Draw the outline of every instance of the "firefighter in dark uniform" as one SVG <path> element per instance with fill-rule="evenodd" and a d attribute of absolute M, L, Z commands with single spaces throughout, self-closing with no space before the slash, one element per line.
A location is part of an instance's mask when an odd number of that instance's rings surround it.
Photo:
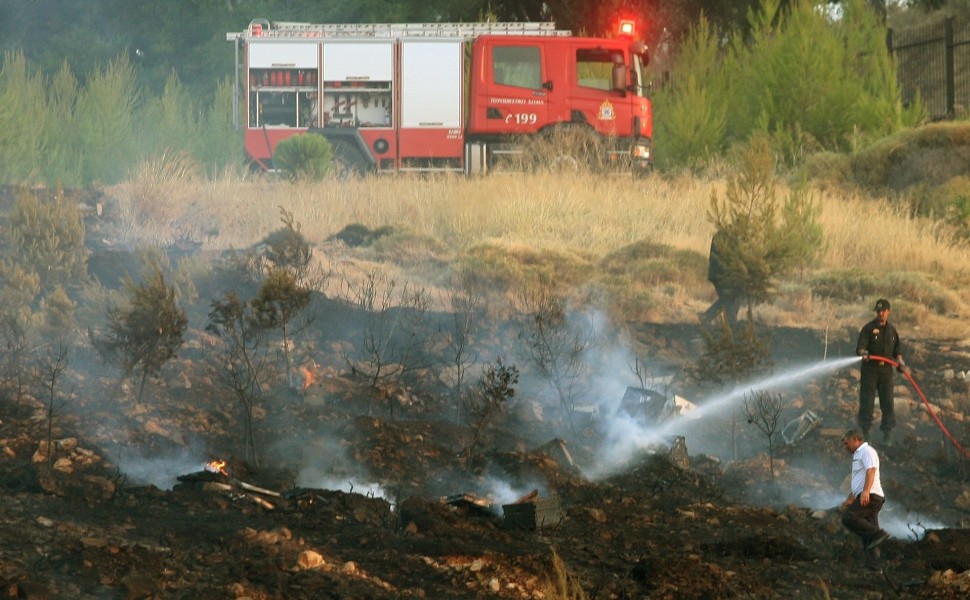
<path fill-rule="evenodd" d="M 717 294 L 717 298 L 712 305 L 699 317 L 704 325 L 709 324 L 723 313 L 729 325 L 734 326 L 737 321 L 737 316 L 742 304 L 742 294 L 727 283 L 727 278 L 724 271 L 723 260 L 720 255 L 727 243 L 726 238 L 728 234 L 723 229 L 719 229 L 712 238 L 710 250 L 708 279 L 713 285 Z"/>
<path fill-rule="evenodd" d="M 893 385 L 894 381 L 893 366 L 888 363 L 870 358 L 875 355 L 893 359 L 898 363 L 900 372 L 909 372 L 901 356 L 899 335 L 894 325 L 889 322 L 890 304 L 887 299 L 879 299 L 875 306 L 876 318 L 866 324 L 860 331 L 856 351 L 862 358 L 858 423 L 867 439 L 873 421 L 874 399 L 878 391 L 881 414 L 881 429 L 885 442 L 891 442 L 892 431 L 895 426 Z"/>

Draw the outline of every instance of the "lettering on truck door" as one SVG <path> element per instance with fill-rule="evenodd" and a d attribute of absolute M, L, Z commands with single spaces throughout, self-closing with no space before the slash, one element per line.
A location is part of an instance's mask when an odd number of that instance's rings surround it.
<path fill-rule="evenodd" d="M 548 74 L 544 73 L 541 46 L 514 40 L 496 40 L 489 50 L 490 54 L 491 73 L 485 105 L 486 112 L 484 126 L 487 131 L 495 133 L 533 133 L 548 123 L 548 96 L 550 92 L 543 85 Z"/>

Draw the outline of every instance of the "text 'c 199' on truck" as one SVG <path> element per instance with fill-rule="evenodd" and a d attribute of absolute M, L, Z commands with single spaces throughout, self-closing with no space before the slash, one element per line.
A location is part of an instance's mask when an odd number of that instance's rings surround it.
<path fill-rule="evenodd" d="M 245 130 L 245 152 L 251 163 L 272 171 L 274 149 L 283 139 L 300 134 L 324 135 L 334 148 L 334 159 L 355 172 L 458 172 L 481 175 L 503 165 L 539 165 L 648 171 L 651 165 L 652 111 L 644 86 L 644 72 L 648 59 L 646 43 L 636 40 L 632 21 L 621 21 L 616 38 L 577 37 L 548 23 L 460 23 L 327 25 L 254 20 L 244 32 L 226 34 L 236 51 L 235 122 Z"/>

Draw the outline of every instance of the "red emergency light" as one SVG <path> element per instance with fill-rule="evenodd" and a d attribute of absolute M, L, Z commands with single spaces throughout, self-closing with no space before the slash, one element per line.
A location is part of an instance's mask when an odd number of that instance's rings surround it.
<path fill-rule="evenodd" d="M 633 39 L 636 34 L 636 24 L 634 20 L 624 19 L 619 22 L 617 30 L 618 37 L 628 39 Z"/>

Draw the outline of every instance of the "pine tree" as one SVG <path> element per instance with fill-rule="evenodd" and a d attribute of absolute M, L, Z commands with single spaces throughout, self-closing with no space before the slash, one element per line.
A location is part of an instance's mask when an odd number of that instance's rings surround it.
<path fill-rule="evenodd" d="M 222 341 L 221 352 L 217 357 L 216 376 L 223 386 L 231 392 L 242 408 L 246 456 L 254 465 L 259 466 L 259 457 L 255 436 L 255 413 L 257 402 L 263 399 L 263 381 L 268 375 L 269 368 L 266 359 L 266 345 L 262 335 L 263 329 L 254 313 L 252 304 L 243 300 L 234 292 L 226 292 L 222 298 L 213 301 L 206 330 L 218 336 Z"/>
<path fill-rule="evenodd" d="M 739 173 L 729 180 L 724 199 L 712 193 L 710 217 L 718 232 L 723 232 L 719 251 L 724 283 L 746 299 L 750 321 L 754 304 L 768 301 L 776 294 L 778 280 L 787 275 L 797 266 L 806 266 L 812 262 L 822 242 L 822 232 L 817 220 L 819 209 L 812 195 L 797 189 L 781 205 L 774 173 L 775 166 L 766 136 L 756 136 L 743 155 Z"/>
<path fill-rule="evenodd" d="M 127 306 L 109 308 L 107 313 L 108 333 L 102 337 L 95 337 L 92 341 L 96 349 L 105 361 L 113 363 L 121 369 L 123 378 L 127 378 L 140 371 L 140 380 L 137 398 L 141 402 L 147 378 L 158 374 L 165 363 L 175 357 L 184 340 L 184 335 L 188 322 L 185 311 L 178 304 L 174 287 L 166 283 L 164 276 L 158 264 L 154 263 L 148 266 L 148 273 L 142 283 L 135 283 L 131 277 L 127 277 L 124 285 L 129 298 Z"/>
<path fill-rule="evenodd" d="M 291 344 L 292 340 L 292 320 L 309 304 L 311 297 L 310 289 L 300 286 L 294 274 L 282 268 L 274 268 L 267 276 L 260 288 L 258 295 L 250 302 L 260 325 L 266 329 L 279 328 L 281 337 L 288 384 L 293 385 Z"/>

